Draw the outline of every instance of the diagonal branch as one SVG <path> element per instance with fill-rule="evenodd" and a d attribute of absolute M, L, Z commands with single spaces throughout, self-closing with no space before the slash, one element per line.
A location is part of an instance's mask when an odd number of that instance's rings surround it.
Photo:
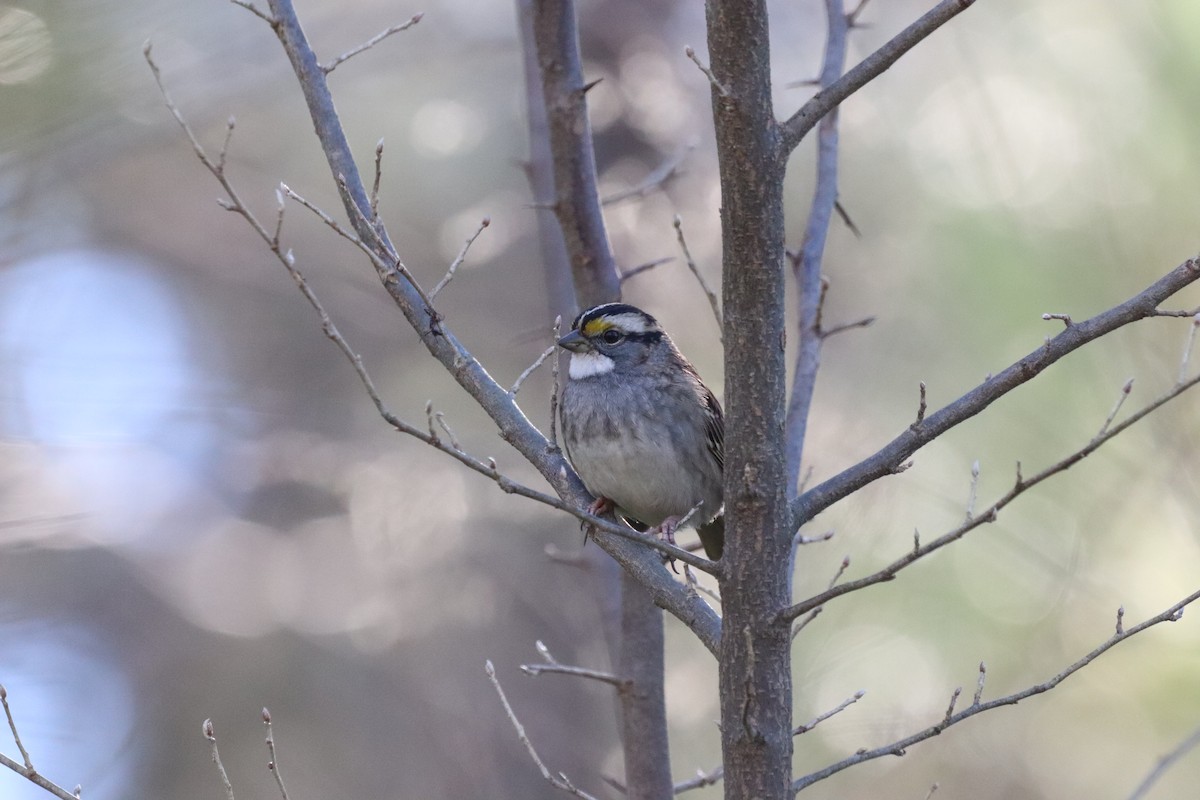
<path fill-rule="evenodd" d="M 1119 631 L 1090 652 L 1046 681 L 997 699 L 982 703 L 976 702 L 959 712 L 953 713 L 953 703 L 941 721 L 907 737 L 875 749 L 861 750 L 856 754 L 792 782 L 792 792 L 796 793 L 817 782 L 852 766 L 888 755 L 903 756 L 908 747 L 939 735 L 948 728 L 980 713 L 1004 706 L 1015 705 L 1020 701 L 1051 690 L 1118 644 L 1159 623 L 1179 621 L 1186 607 L 1200 598 L 1199 590 L 1159 614 L 1125 631 Z"/>
<path fill-rule="evenodd" d="M 1065 471 L 1095 451 L 1104 444 L 1171 400 L 1200 383 L 1200 374 L 1184 382 L 1177 384 L 1170 390 L 1117 425 L 1110 427 L 1111 417 L 1096 436 L 1083 447 L 1030 478 L 1022 477 L 1019 464 L 1016 481 L 1010 490 L 981 513 L 970 516 L 956 528 L 923 545 L 916 541 L 912 550 L 873 574 L 835 586 L 781 611 L 781 619 L 789 620 L 820 607 L 831 599 L 880 583 L 892 580 L 899 571 L 935 551 L 961 538 L 977 527 L 996 520 L 1001 509 L 1032 487 L 1055 475 Z"/>
<path fill-rule="evenodd" d="M 828 88 L 824 88 L 810 99 L 780 127 L 785 153 L 793 150 L 818 121 L 851 95 L 888 69 L 903 55 L 951 19 L 974 4 L 975 0 L 942 0 L 936 6 L 854 67 Z"/>
<path fill-rule="evenodd" d="M 423 299 L 416 286 L 395 274 L 384 274 L 382 284 L 428 350 L 494 421 L 502 438 L 531 463 L 567 505 L 584 508 L 593 500 L 560 452 L 549 443 L 508 394 L 462 344 Z M 382 224 L 373 221 L 370 198 L 341 127 L 324 71 L 306 38 L 291 0 L 269 0 L 272 28 L 282 44 L 301 85 L 317 135 L 336 182 L 349 220 L 360 240 L 376 249 L 378 259 L 391 264 L 401 263 Z M 713 609 L 670 577 L 658 556 L 633 543 L 613 536 L 604 529 L 595 541 L 649 589 L 655 603 L 675 615 L 697 634 L 708 649 L 715 652 L 720 636 L 720 621 Z"/>
<path fill-rule="evenodd" d="M 1128 324 L 1154 315 L 1159 304 L 1200 278 L 1200 258 L 1192 258 L 1184 262 L 1139 294 L 1123 303 L 1082 322 L 1075 323 L 1020 360 L 994 375 L 955 401 L 911 426 L 876 453 L 806 492 L 791 504 L 792 522 L 788 535 L 832 504 L 883 476 L 897 473 L 912 454 L 950 429 L 981 412 L 993 402 L 1036 376 L 1061 358 L 1086 344 Z"/>

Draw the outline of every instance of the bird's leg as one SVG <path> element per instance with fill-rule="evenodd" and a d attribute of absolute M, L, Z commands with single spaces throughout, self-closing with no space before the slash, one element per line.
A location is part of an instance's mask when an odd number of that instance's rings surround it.
<path fill-rule="evenodd" d="M 657 526 L 647 531 L 655 534 L 661 539 L 674 546 L 675 542 L 674 534 L 682 517 L 674 516 L 666 518 Z M 669 555 L 664 555 L 664 559 L 675 573 L 678 574 L 675 564 L 675 559 Z"/>
<path fill-rule="evenodd" d="M 587 508 L 587 512 L 594 516 L 601 516 L 608 513 L 614 509 L 615 505 L 611 499 L 606 497 L 601 496 L 596 498 Z"/>

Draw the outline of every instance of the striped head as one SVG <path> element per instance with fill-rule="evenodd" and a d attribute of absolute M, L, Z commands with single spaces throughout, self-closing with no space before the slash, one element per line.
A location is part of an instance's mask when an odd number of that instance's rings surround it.
<path fill-rule="evenodd" d="M 570 379 L 578 380 L 622 371 L 643 364 L 659 352 L 669 355 L 676 350 L 653 316 L 631 305 L 620 303 L 608 303 L 591 308 L 581 313 L 574 321 L 570 332 L 558 340 L 558 345 L 572 352 L 569 370 Z M 665 341 L 669 345 L 664 348 L 658 346 Z"/>

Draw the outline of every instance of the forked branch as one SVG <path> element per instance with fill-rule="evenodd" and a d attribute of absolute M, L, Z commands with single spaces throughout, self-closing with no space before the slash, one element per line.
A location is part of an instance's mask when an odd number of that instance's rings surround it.
<path fill-rule="evenodd" d="M 1117 632 L 1097 647 L 1046 681 L 1017 692 L 986 702 L 973 701 L 969 707 L 957 712 L 951 707 L 939 722 L 909 736 L 878 748 L 860 751 L 849 757 L 794 781 L 791 788 L 794 793 L 843 770 L 861 763 L 888 755 L 903 756 L 908 747 L 936 736 L 951 727 L 980 713 L 1004 706 L 1014 705 L 1022 700 L 1049 691 L 1117 645 L 1145 630 L 1161 623 L 1179 621 L 1186 607 L 1200 598 L 1199 590 L 1159 614 L 1127 630 Z M 955 699 L 961 693 L 956 690 Z"/>

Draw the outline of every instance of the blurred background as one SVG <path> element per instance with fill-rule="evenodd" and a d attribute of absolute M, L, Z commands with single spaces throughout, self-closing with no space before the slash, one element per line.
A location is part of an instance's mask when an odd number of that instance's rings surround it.
<path fill-rule="evenodd" d="M 333 213 L 337 197 L 282 50 L 262 21 L 230 3 L 138 0 L 82 5 L 32 1 L 0 5 L 0 676 L 38 770 L 89 798 L 219 796 L 200 722 L 212 718 L 238 797 L 272 796 L 259 709 L 270 707 L 292 797 L 553 797 L 516 738 L 482 669 L 490 658 L 545 761 L 593 794 L 618 797 L 603 779 L 622 775 L 610 691 L 597 684 L 520 674 L 540 638 L 561 661 L 607 668 L 596 597 L 580 569 L 546 554 L 578 552 L 582 539 L 573 520 L 518 499 L 386 426 L 290 280 L 242 220 L 213 203 L 220 192 L 165 109 L 140 51 L 148 38 L 175 101 L 214 153 L 235 115 L 228 173 L 254 211 L 270 220 L 280 180 Z M 1060 330 L 1043 312 L 1086 317 L 1128 298 L 1199 249 L 1200 6 L 1190 0 L 979 2 L 843 106 L 840 198 L 862 235 L 835 224 L 827 256 L 830 324 L 876 314 L 877 324 L 827 342 L 806 459 L 816 482 L 873 452 L 912 421 L 922 380 L 936 409 Z M 1198 397 L 1184 396 L 1079 465 L 1021 499 L 991 524 L 889 583 L 832 604 L 796 641 L 796 723 L 804 722 L 861 689 L 866 698 L 796 742 L 797 774 L 936 722 L 956 685 L 971 693 L 979 661 L 988 663 L 987 698 L 1043 681 L 1108 637 L 1122 603 L 1129 626 L 1168 607 L 1200 585 Z M 410 270 L 432 285 L 485 214 L 492 222 L 438 302 L 458 336 L 506 386 L 550 343 L 535 213 L 520 165 L 528 150 L 515 9 L 507 0 L 304 1 L 299 8 L 317 52 L 326 60 L 421 10 L 421 24 L 342 65 L 330 78 L 351 143 L 365 167 L 379 138 L 386 139 L 381 211 Z M 1052 693 L 968 722 L 896 759 L 876 761 L 818 784 L 804 796 L 922 798 L 935 781 L 941 798 L 1126 797 L 1161 756 L 1200 724 L 1200 629 L 1195 611 L 1114 650 Z M 847 554 L 854 578 L 960 522 L 978 459 L 980 508 L 1009 489 L 1018 459 L 1027 476 L 1084 445 L 1099 429 L 1128 377 L 1136 378 L 1129 412 L 1175 383 L 1189 322 L 1155 318 L 1101 340 L 916 455 L 914 467 L 834 506 L 811 526 L 837 535 L 800 553 L 797 592 L 822 589 Z M 691 44 L 704 59 L 703 8 L 681 0 L 583 0 L 580 11 L 587 77 L 605 79 L 589 95 L 605 195 L 632 188 L 672 158 L 680 167 L 660 190 L 606 208 L 610 237 L 623 267 L 678 254 L 671 219 L 678 213 L 702 271 L 719 281 L 719 201 L 706 81 L 682 53 Z M 284 224 L 285 243 L 397 413 L 420 425 L 431 399 L 467 449 L 536 486 L 539 482 L 419 345 L 359 254 L 294 204 Z M 668 617 L 668 686 L 674 772 L 680 780 L 720 762 L 713 658 Z M 626 283 L 626 298 L 655 313 L 720 394 L 721 348 L 703 295 L 678 258 Z M 772 6 L 777 109 L 785 117 L 809 96 L 823 47 L 823 4 L 810 0 Z M 872 2 L 850 42 L 851 63 L 870 53 L 931 3 Z M 812 187 L 812 141 L 794 156 L 789 182 L 791 244 L 797 244 Z M 1200 778 L 1200 752 L 1168 773 L 1151 797 L 1191 797 Z M 550 378 L 542 369 L 521 390 L 522 407 L 541 426 L 548 422 Z M 0 771 L 0 799 L 46 796 L 16 775 Z M 1200 306 L 1195 288 L 1168 305 Z"/>

